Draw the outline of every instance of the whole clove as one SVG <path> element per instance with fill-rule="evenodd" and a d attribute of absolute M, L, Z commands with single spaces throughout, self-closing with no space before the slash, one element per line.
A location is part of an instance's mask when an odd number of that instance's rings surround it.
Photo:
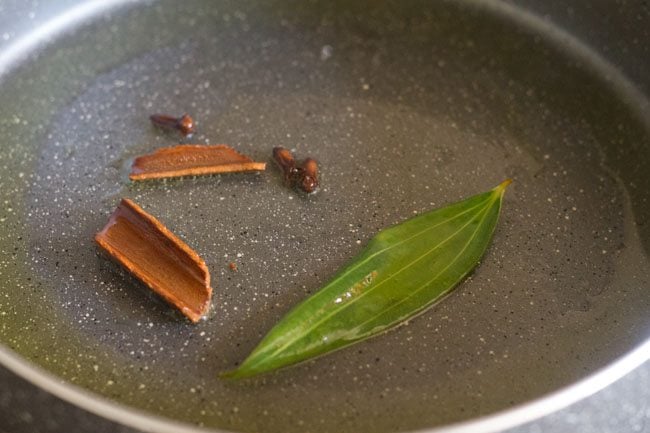
<path fill-rule="evenodd" d="M 281 147 L 273 147 L 273 159 L 282 171 L 284 176 L 285 183 L 291 187 L 297 187 L 307 193 L 311 193 L 315 191 L 319 185 L 318 178 L 318 163 L 312 158 L 307 158 L 299 164 L 297 164 L 292 153 L 288 149 Z"/>
<path fill-rule="evenodd" d="M 296 163 L 292 153 L 288 149 L 281 147 L 273 147 L 273 158 L 276 163 L 282 171 L 284 175 L 284 179 L 287 184 L 291 185 L 295 183 L 299 175 L 299 170 L 296 165 Z"/>
<path fill-rule="evenodd" d="M 151 121 L 155 126 L 169 130 L 177 130 L 185 136 L 191 135 L 195 130 L 194 120 L 188 114 L 184 114 L 180 117 L 176 117 L 164 114 L 154 114 L 149 117 Z"/>
<path fill-rule="evenodd" d="M 314 192 L 318 186 L 318 166 L 315 160 L 311 158 L 306 158 L 303 162 L 298 168 L 300 171 L 299 182 L 299 187 L 304 191 L 308 193 Z"/>

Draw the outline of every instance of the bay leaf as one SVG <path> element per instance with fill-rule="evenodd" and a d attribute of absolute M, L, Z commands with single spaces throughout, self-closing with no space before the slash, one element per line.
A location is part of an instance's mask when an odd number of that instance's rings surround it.
<path fill-rule="evenodd" d="M 360 253 L 333 277 L 324 287 L 290 311 L 266 336 L 238 368 L 221 375 L 228 378 L 243 378 L 266 372 L 307 360 L 370 338 L 399 325 L 425 311 L 445 296 L 474 269 L 490 243 L 498 218 L 505 189 L 512 181 L 506 180 L 494 189 L 439 209 L 433 210 L 379 232 Z"/>

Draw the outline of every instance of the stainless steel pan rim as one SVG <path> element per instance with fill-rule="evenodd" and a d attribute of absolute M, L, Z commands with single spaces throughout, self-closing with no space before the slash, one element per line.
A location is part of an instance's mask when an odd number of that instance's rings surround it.
<path fill-rule="evenodd" d="M 12 43 L 0 52 L 0 77 L 6 74 L 10 69 L 18 64 L 37 47 L 50 42 L 55 39 L 58 35 L 82 23 L 91 17 L 95 16 L 124 4 L 141 2 L 138 0 L 107 0 L 99 2 L 84 2 L 67 10 L 61 14 L 34 29 L 22 37 Z"/>

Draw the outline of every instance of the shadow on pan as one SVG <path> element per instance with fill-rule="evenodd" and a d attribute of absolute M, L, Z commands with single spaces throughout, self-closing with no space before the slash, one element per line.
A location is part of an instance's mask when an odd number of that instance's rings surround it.
<path fill-rule="evenodd" d="M 649 128 L 647 99 L 616 71 L 569 36 L 501 3 L 445 2 L 255 2 L 163 1 L 117 8 L 59 38 L 2 76 L 1 216 L 2 283 L 0 343 L 59 378 L 123 405 L 174 420 L 214 429 L 241 431 L 387 432 L 434 428 L 487 415 L 530 401 L 588 376 L 643 342 L 649 334 L 648 201 Z M 418 213 L 492 187 L 507 176 L 514 179 L 491 250 L 473 276 L 443 302 L 409 324 L 386 335 L 298 367 L 242 382 L 220 382 L 216 374 L 239 363 L 283 313 L 314 291 L 381 228 Z M 122 196 L 133 198 L 195 248 L 211 268 L 216 290 L 211 316 L 195 327 L 182 320 L 114 265 L 98 255 L 92 238 Z M 179 142 L 177 137 L 152 129 L 147 119 L 152 112 L 191 113 L 199 123 L 195 143 L 228 143 L 257 159 L 268 160 L 272 147 L 282 145 L 320 160 L 324 189 L 306 200 L 284 187 L 279 172 L 132 184 L 125 177 L 133 156 Z M 230 260 L 238 263 L 238 273 L 228 270 Z"/>

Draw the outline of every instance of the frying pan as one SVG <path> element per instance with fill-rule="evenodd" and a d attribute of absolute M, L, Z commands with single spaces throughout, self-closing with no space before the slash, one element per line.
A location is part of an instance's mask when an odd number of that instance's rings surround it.
<path fill-rule="evenodd" d="M 577 2 L 568 11 L 562 2 L 528 2 L 529 7 L 554 16 L 567 30 L 522 7 L 499 1 L 206 1 L 76 2 L 23 38 L 8 42 L 0 53 L 0 186 L 0 275 L 0 361 L 12 370 L 65 399 L 101 415 L 145 431 L 197 431 L 356 432 L 433 431 L 455 425 L 462 431 L 488 431 L 527 420 L 592 392 L 648 358 L 650 288 L 648 204 L 650 149 L 648 5 L 641 1 L 610 11 L 610 3 Z M 514 178 L 493 243 L 478 269 L 446 300 L 406 325 L 375 339 L 298 366 L 240 382 L 219 381 L 217 373 L 237 365 L 287 310 L 316 290 L 378 230 L 426 210 L 489 189 L 507 177 Z M 98 252 L 91 239 L 121 198 L 129 196 L 173 230 L 205 259 L 216 283 L 211 315 L 195 327 L 181 318 Z M 261 175 L 232 175 L 132 184 L 125 177 L 133 157 L 178 142 L 180 137 L 153 129 L 146 119 L 152 112 L 191 113 L 199 124 L 193 143 L 227 143 L 258 160 L 268 160 L 272 146 L 283 145 L 320 161 L 323 187 L 307 198 L 287 188 L 272 166 Z"/>

